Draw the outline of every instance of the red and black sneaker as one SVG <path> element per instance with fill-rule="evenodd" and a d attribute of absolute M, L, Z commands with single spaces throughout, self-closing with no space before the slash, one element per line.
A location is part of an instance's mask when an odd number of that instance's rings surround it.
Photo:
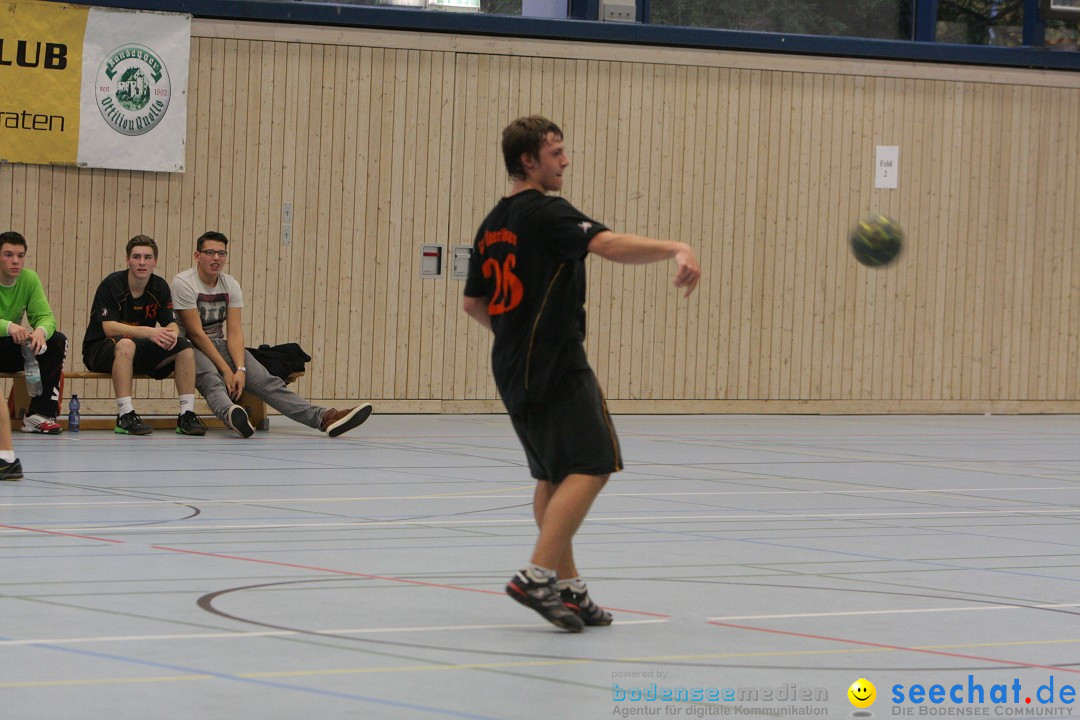
<path fill-rule="evenodd" d="M 36 433 L 54 435 L 60 434 L 63 428 L 56 422 L 55 418 L 51 418 L 38 414 L 33 415 L 25 415 L 22 429 L 20 430 L 24 433 Z"/>
<path fill-rule="evenodd" d="M 506 593 L 516 601 L 534 610 L 554 625 L 572 633 L 581 632 L 584 628 L 584 621 L 563 604 L 553 578 L 540 582 L 531 579 L 526 571 L 522 570 L 517 573 L 506 586 Z"/>
<path fill-rule="evenodd" d="M 589 597 L 587 589 L 579 593 L 568 587 L 560 591 L 561 599 L 566 607 L 576 614 L 586 626 L 606 626 L 611 624 L 613 620 L 612 615 L 597 605 Z"/>

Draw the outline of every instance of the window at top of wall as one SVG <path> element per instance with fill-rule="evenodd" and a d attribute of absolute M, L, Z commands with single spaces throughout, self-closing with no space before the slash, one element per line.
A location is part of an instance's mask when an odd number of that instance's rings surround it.
<path fill-rule="evenodd" d="M 911 0 L 723 0 L 650 0 L 650 22 L 654 24 L 765 32 L 889 39 L 911 39 Z"/>

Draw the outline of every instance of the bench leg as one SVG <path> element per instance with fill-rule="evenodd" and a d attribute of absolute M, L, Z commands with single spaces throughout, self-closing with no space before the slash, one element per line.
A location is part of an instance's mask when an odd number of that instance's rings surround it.
<path fill-rule="evenodd" d="M 8 401 L 10 416 L 14 422 L 21 424 L 28 411 L 30 400 L 26 387 L 25 380 L 21 377 L 16 377 L 13 381 L 11 390 Z"/>
<path fill-rule="evenodd" d="M 249 419 L 253 427 L 257 430 L 265 431 L 269 429 L 269 422 L 265 403 L 259 398 L 251 394 L 244 392 L 241 396 L 239 403 L 249 415 Z"/>

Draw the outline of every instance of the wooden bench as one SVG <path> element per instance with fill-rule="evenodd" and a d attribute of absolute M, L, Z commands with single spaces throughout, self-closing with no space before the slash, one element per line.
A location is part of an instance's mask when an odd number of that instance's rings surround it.
<path fill-rule="evenodd" d="M 23 381 L 13 383 L 9 399 L 13 412 L 13 420 L 21 422 L 30 404 L 23 372 L 0 372 L 0 378 L 16 378 Z M 247 411 L 252 424 L 258 430 L 269 430 L 269 419 L 264 401 L 245 390 L 238 402 Z M 82 429 L 113 429 L 115 422 L 113 417 L 103 418 L 99 416 L 83 416 L 81 424 Z M 64 372 L 64 379 L 111 380 L 111 374 L 86 371 Z M 144 421 L 156 429 L 173 429 L 176 421 L 174 417 L 152 417 L 144 417 Z M 223 423 L 215 417 L 202 417 L 208 427 L 224 427 Z M 291 384 L 304 375 L 304 372 L 294 372 L 285 380 L 286 384 Z M 57 420 L 66 427 L 66 413 L 61 413 Z M 145 375 L 135 375 L 133 379 L 155 379 Z"/>

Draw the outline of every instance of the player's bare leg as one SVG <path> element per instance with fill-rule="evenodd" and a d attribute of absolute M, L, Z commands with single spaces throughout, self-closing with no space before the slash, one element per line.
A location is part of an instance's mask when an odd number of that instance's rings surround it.
<path fill-rule="evenodd" d="M 547 482 L 539 482 L 534 497 L 534 513 L 540 529 L 540 535 L 533 553 L 530 567 L 518 573 L 507 587 L 508 594 L 516 600 L 535 610 L 555 625 L 572 632 L 579 632 L 587 622 L 563 602 L 560 589 L 556 584 L 559 577 L 578 579 L 573 557 L 572 540 L 608 477 L 572 474 L 557 485 Z"/>

